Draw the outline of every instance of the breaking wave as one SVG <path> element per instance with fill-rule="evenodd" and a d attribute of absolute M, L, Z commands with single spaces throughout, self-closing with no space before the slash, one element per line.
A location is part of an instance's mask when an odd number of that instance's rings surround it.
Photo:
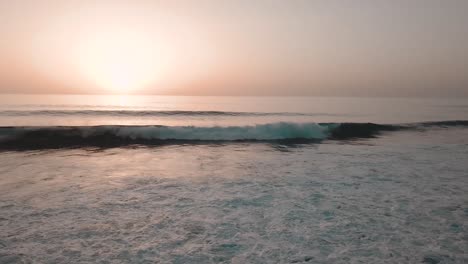
<path fill-rule="evenodd" d="M 148 145 L 188 143 L 192 142 L 233 141 L 300 141 L 315 142 L 328 139 L 339 140 L 374 137 L 383 132 L 405 130 L 428 129 L 432 127 L 448 127 L 459 126 L 468 127 L 468 121 L 444 121 L 440 122 L 433 122 L 393 125 L 369 123 L 292 123 L 282 122 L 267 124 L 246 126 L 208 127 L 184 126 L 90 126 L 68 127 L 0 127 L 0 149 L 36 149 L 59 148 L 86 146 L 108 147 L 137 144 Z"/>

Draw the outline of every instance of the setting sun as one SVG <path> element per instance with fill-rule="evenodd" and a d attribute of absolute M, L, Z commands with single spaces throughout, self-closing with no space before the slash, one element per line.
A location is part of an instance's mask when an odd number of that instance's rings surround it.
<path fill-rule="evenodd" d="M 207 75 L 218 75 L 221 68 L 219 64 L 219 37 L 215 46 L 207 27 L 201 27 L 200 22 L 193 18 L 160 13 L 150 8 L 135 8 L 129 1 L 113 5 L 113 10 L 107 9 L 105 3 L 83 4 L 83 9 L 74 9 L 70 6 L 65 6 L 62 15 L 44 18 L 38 29 L 31 33 L 31 41 L 25 45 L 25 57 L 30 56 L 30 64 L 39 74 L 55 83 L 64 85 L 68 91 L 86 90 L 93 93 L 114 94 L 132 94 L 152 92 L 165 93 L 175 88 L 206 79 Z"/>
<path fill-rule="evenodd" d="M 114 93 L 131 93 L 143 88 L 148 85 L 155 82 L 164 77 L 164 72 L 168 67 L 168 62 L 167 55 L 169 52 L 152 38 L 142 33 L 132 32 L 129 30 L 119 30 L 102 34 L 95 36 L 82 46 L 77 55 L 79 56 L 79 66 L 85 77 L 100 87 Z"/>

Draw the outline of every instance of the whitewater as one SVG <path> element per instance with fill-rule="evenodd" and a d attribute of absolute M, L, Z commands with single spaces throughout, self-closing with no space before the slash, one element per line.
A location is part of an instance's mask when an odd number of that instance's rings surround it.
<path fill-rule="evenodd" d="M 271 97 L 84 96 L 79 95 L 0 95 L 0 263 L 468 263 L 468 120 L 466 99 Z"/>

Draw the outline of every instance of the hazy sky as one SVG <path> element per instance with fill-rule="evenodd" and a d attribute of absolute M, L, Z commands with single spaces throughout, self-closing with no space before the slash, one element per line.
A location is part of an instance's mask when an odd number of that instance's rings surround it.
<path fill-rule="evenodd" d="M 204 95 L 322 95 L 355 96 L 468 96 L 468 0 L 341 0 L 285 0 L 281 1 L 269 0 L 185 0 L 152 1 L 148 0 L 0 0 L 0 93 L 138 93 Z"/>

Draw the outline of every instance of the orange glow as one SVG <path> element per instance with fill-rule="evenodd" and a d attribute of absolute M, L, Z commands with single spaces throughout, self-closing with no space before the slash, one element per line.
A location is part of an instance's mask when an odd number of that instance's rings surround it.
<path fill-rule="evenodd" d="M 99 34 L 89 39 L 77 52 L 79 69 L 83 72 L 84 76 L 100 87 L 114 93 L 131 93 L 143 88 L 148 85 L 162 80 L 167 77 L 167 71 L 171 66 L 168 56 L 171 55 L 169 50 L 156 40 L 151 38 L 149 34 L 145 34 L 128 30 L 120 30 L 118 31 L 109 31 Z"/>
<path fill-rule="evenodd" d="M 126 94 L 133 94 L 147 91 L 162 93 L 195 80 L 203 79 L 218 69 L 215 67 L 217 54 L 208 34 L 191 20 L 173 16 L 155 13 L 147 14 L 145 10 L 130 9 L 130 3 L 122 2 L 122 6 L 108 13 L 104 7 L 94 7 L 90 5 L 87 9 L 83 9 L 73 12 L 64 12 L 59 16 L 44 22 L 41 30 L 34 33 L 29 48 L 33 64 L 43 75 L 60 82 L 81 87 L 97 93 Z"/>

